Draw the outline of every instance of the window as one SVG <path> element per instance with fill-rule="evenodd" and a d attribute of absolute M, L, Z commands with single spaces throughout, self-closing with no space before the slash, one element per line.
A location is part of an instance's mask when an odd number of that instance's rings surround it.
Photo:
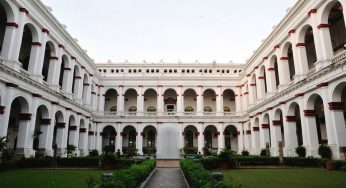
<path fill-rule="evenodd" d="M 187 73 L 190 73 L 190 70 L 188 68 Z"/>
<path fill-rule="evenodd" d="M 151 73 L 155 73 L 155 70 L 153 69 L 151 69 Z"/>
<path fill-rule="evenodd" d="M 149 108 L 148 106 L 147 112 L 156 112 L 156 108 L 154 106 L 150 106 Z"/>
<path fill-rule="evenodd" d="M 186 107 L 185 108 L 185 112 L 194 112 L 194 109 L 190 106 Z"/>
<path fill-rule="evenodd" d="M 209 73 L 212 73 L 212 69 L 211 70 L 210 68 Z"/>
<path fill-rule="evenodd" d="M 167 73 L 167 70 L 165 68 L 164 73 Z"/>
<path fill-rule="evenodd" d="M 182 73 L 185 73 L 185 70 L 183 68 Z"/>
<path fill-rule="evenodd" d="M 208 130 L 204 132 L 205 146 L 207 148 L 212 148 L 212 134 L 210 130 Z"/>
<path fill-rule="evenodd" d="M 195 73 L 195 71 L 196 70 L 192 69 L 192 73 Z"/>
<path fill-rule="evenodd" d="M 174 73 L 177 73 L 177 71 L 178 70 L 174 69 Z"/>
<path fill-rule="evenodd" d="M 226 106 L 224 106 L 224 112 L 230 112 L 230 108 Z"/>
<path fill-rule="evenodd" d="M 148 139 L 147 139 L 148 141 L 147 146 L 149 147 L 153 147 L 151 148 L 155 147 L 155 140 L 156 142 L 155 136 L 155 132 L 152 130 L 151 129 L 148 133 Z"/>
<path fill-rule="evenodd" d="M 106 69 L 103 69 L 103 72 L 106 73 L 107 72 Z"/>
<path fill-rule="evenodd" d="M 212 108 L 208 106 L 204 107 L 204 112 L 212 112 Z"/>
<path fill-rule="evenodd" d="M 135 130 L 131 130 L 129 133 L 129 147 L 135 147 L 136 145 L 136 140 L 137 132 Z"/>
<path fill-rule="evenodd" d="M 228 71 L 227 69 L 226 73 L 230 73 L 229 69 Z"/>
<path fill-rule="evenodd" d="M 156 73 L 159 73 L 161 71 L 158 69 L 156 69 Z"/>
<path fill-rule="evenodd" d="M 169 69 L 169 73 L 172 73 L 172 69 Z"/>
<path fill-rule="evenodd" d="M 127 71 L 130 73 L 132 73 L 132 70 L 130 69 Z"/>
<path fill-rule="evenodd" d="M 225 70 L 222 70 L 221 73 L 225 73 Z"/>
<path fill-rule="evenodd" d="M 119 71 L 120 70 L 116 69 L 116 73 L 119 73 Z"/>
<path fill-rule="evenodd" d="M 123 74 L 124 70 L 122 68 L 120 72 L 122 72 Z"/>
<path fill-rule="evenodd" d="M 111 112 L 116 112 L 117 110 L 117 106 L 112 106 L 110 109 Z"/>
<path fill-rule="evenodd" d="M 111 73 L 114 73 L 114 69 L 111 69 Z"/>
<path fill-rule="evenodd" d="M 146 69 L 146 73 L 149 73 L 150 70 L 148 69 Z"/>

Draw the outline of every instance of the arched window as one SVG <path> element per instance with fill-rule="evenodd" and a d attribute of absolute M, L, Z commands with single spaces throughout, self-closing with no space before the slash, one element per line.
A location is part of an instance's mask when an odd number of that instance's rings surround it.
<path fill-rule="evenodd" d="M 210 130 L 206 130 L 204 133 L 205 145 L 206 148 L 212 148 L 212 134 Z"/>
<path fill-rule="evenodd" d="M 224 106 L 224 112 L 230 112 L 230 108 L 226 106 Z"/>
<path fill-rule="evenodd" d="M 156 112 L 156 108 L 154 106 L 150 106 L 149 108 L 148 106 L 147 112 Z"/>
<path fill-rule="evenodd" d="M 204 107 L 204 112 L 212 112 L 212 108 L 208 106 Z"/>
<path fill-rule="evenodd" d="M 110 109 L 111 112 L 116 112 L 117 110 L 117 106 L 112 106 Z"/>
<path fill-rule="evenodd" d="M 194 112 L 194 109 L 190 106 L 186 107 L 185 108 L 185 112 Z"/>
<path fill-rule="evenodd" d="M 129 112 L 136 112 L 137 110 L 138 109 L 134 106 L 132 106 L 129 108 Z"/>

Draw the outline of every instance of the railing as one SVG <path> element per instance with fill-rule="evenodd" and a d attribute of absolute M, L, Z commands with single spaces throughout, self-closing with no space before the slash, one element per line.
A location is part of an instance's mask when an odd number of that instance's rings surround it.
<path fill-rule="evenodd" d="M 105 112 L 97 113 L 100 116 L 198 116 L 198 113 L 196 112 L 180 112 L 182 113 L 174 112 L 132 112 L 121 112 L 107 111 L 103 111 Z M 200 115 L 205 116 L 236 116 L 236 112 L 204 112 L 200 113 Z"/>

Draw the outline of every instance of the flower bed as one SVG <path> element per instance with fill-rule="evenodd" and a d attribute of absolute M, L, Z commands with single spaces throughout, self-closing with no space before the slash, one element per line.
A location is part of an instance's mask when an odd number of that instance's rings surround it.
<path fill-rule="evenodd" d="M 212 178 L 210 172 L 204 169 L 202 165 L 189 159 L 185 159 L 180 161 L 180 165 L 186 179 L 188 183 L 191 188 L 198 188 L 202 187 L 211 188 L 236 188 L 241 186 L 235 184 L 229 180 L 218 181 Z"/>
<path fill-rule="evenodd" d="M 126 169 L 118 170 L 114 171 L 113 176 L 110 178 L 101 178 L 100 185 L 93 185 L 92 187 L 108 188 L 113 187 L 119 187 L 134 188 L 139 187 L 139 186 L 150 174 L 155 168 L 156 166 L 156 161 L 152 160 L 147 160 L 137 165 L 133 165 L 130 167 Z"/>

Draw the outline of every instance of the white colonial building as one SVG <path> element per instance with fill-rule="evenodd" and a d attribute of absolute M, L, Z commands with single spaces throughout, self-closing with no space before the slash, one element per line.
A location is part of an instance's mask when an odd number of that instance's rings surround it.
<path fill-rule="evenodd" d="M 346 125 L 345 121 L 346 83 L 346 30 L 344 16 L 346 0 L 300 0 L 294 6 L 244 65 L 211 63 L 170 63 L 156 62 L 95 64 L 51 13 L 47 7 L 38 0 L 0 0 L 0 137 L 7 136 L 9 140 L 9 147 L 17 150 L 17 154 L 29 157 L 37 154 L 65 156 L 65 149 L 68 143 L 77 146 L 76 155 L 86 156 L 92 149 L 126 152 L 135 147 L 138 153 L 145 154 L 157 149 L 157 155 L 163 158 L 175 158 L 180 148 L 203 153 L 203 147 L 217 153 L 226 146 L 237 152 L 247 150 L 252 154 L 257 155 L 268 145 L 273 156 L 279 155 L 279 141 L 283 144 L 284 156 L 295 156 L 295 147 L 302 145 L 307 148 L 307 155 L 318 156 L 317 151 L 319 144 L 326 143 L 331 147 L 334 159 L 346 159 Z"/>

